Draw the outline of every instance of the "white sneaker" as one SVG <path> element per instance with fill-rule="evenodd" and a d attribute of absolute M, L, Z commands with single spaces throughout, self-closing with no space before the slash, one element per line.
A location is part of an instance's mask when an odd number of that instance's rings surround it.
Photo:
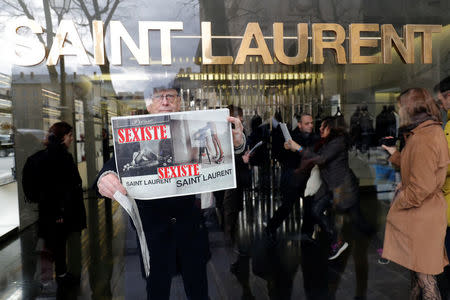
<path fill-rule="evenodd" d="M 348 248 L 348 243 L 346 242 L 339 241 L 331 246 L 330 255 L 328 259 L 329 260 L 333 260 L 335 259 Z"/>

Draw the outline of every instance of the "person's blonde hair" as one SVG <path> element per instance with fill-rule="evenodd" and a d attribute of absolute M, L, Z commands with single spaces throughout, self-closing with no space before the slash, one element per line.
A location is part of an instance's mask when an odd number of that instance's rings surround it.
<path fill-rule="evenodd" d="M 441 121 L 441 114 L 439 109 L 435 101 L 427 90 L 423 88 L 410 88 L 401 93 L 397 98 L 398 103 L 400 107 L 399 112 L 400 122 L 402 126 L 410 124 L 416 122 L 418 118 L 424 117 L 426 116 L 436 121 Z"/>

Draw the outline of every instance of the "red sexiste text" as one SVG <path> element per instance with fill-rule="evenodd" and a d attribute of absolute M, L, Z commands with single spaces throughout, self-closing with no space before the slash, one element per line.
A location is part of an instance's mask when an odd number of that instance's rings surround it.
<path fill-rule="evenodd" d="M 158 168 L 158 175 L 160 179 L 174 178 L 179 177 L 191 176 L 195 176 L 199 175 L 199 171 L 200 167 L 199 164 L 190 164 L 188 165 L 184 165 L 174 166 L 164 167 Z"/>
<path fill-rule="evenodd" d="M 158 140 L 167 139 L 167 134 L 166 125 L 159 125 L 155 126 L 150 126 L 130 128 L 124 128 L 118 129 L 118 143 L 120 144 L 133 142 L 137 142 L 154 140 Z"/>

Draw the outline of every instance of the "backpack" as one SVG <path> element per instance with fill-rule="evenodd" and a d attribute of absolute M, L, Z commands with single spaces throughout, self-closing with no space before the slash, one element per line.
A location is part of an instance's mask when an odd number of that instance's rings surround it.
<path fill-rule="evenodd" d="M 22 173 L 22 186 L 25 196 L 25 202 L 32 203 L 38 203 L 40 199 L 40 193 L 42 188 L 38 179 L 43 176 L 42 175 L 40 164 L 47 150 L 42 150 L 35 153 L 28 158 L 25 163 Z"/>

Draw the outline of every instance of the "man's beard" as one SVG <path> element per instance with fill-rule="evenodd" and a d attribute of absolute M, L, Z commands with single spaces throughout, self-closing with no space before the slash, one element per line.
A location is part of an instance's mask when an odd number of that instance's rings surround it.
<path fill-rule="evenodd" d="M 310 132 L 306 132 L 299 130 L 301 131 L 301 135 L 305 138 L 307 138 L 312 134 Z"/>

